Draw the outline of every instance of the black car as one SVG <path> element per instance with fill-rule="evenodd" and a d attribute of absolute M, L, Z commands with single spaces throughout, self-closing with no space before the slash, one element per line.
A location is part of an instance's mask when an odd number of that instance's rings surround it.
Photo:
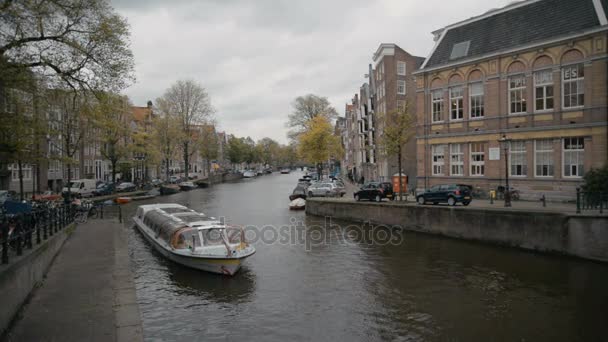
<path fill-rule="evenodd" d="M 390 182 L 370 182 L 361 187 L 360 190 L 354 193 L 354 198 L 358 201 L 364 199 L 373 200 L 379 202 L 384 198 L 393 199 L 394 195 L 392 185 Z"/>
<path fill-rule="evenodd" d="M 448 205 L 453 206 L 460 202 L 465 206 L 469 205 L 472 200 L 471 191 L 471 186 L 462 184 L 444 184 L 442 185 L 435 185 L 423 193 L 417 196 L 417 202 L 420 204 L 432 203 L 437 204 L 441 202 L 447 203 Z"/>
<path fill-rule="evenodd" d="M 113 183 L 107 183 L 105 184 L 101 184 L 93 191 L 93 195 L 96 196 L 109 195 L 115 192 L 115 184 Z"/>

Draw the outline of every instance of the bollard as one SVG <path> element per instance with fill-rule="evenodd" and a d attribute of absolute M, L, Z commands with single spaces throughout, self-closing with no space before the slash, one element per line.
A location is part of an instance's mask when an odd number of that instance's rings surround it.
<path fill-rule="evenodd" d="M 581 213 L 580 196 L 580 189 L 578 186 L 576 189 L 576 213 L 579 214 Z"/>
<path fill-rule="evenodd" d="M 9 229 L 8 228 L 8 222 L 5 220 L 3 220 L 2 225 L 2 238 L 3 236 L 2 243 L 2 264 L 8 264 L 9 259 L 8 258 L 8 247 L 9 249 L 8 240 L 8 233 Z"/>
<path fill-rule="evenodd" d="M 35 216 L 34 217 L 34 226 L 36 230 L 36 243 L 38 246 L 41 242 L 41 236 L 39 220 L 40 212 L 37 212 Z"/>
<path fill-rule="evenodd" d="M 48 213 L 49 212 L 47 208 L 43 214 L 43 240 L 47 240 L 48 239 L 48 235 L 49 217 L 50 217 Z"/>
<path fill-rule="evenodd" d="M 27 249 L 31 249 L 33 248 L 32 237 L 32 227 L 31 216 L 28 220 L 26 236 L 26 243 Z"/>
<path fill-rule="evenodd" d="M 100 206 L 100 218 L 102 219 L 104 218 L 103 215 L 104 204 L 102 203 Z"/>
<path fill-rule="evenodd" d="M 119 211 L 119 223 L 122 223 L 122 212 L 120 204 L 118 207 Z"/>
<path fill-rule="evenodd" d="M 543 194 L 540 200 L 542 203 L 543 207 L 546 207 L 546 199 L 545 194 Z"/>
<path fill-rule="evenodd" d="M 23 240 L 23 234 L 22 225 L 20 221 L 15 228 L 15 232 L 17 235 L 17 240 L 16 238 L 17 244 L 17 256 L 21 256 L 23 252 L 22 250 Z"/>

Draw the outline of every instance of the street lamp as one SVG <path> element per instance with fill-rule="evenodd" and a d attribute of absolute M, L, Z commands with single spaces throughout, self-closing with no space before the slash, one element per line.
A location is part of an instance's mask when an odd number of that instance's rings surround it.
<path fill-rule="evenodd" d="M 506 137 L 504 134 L 501 139 L 498 139 L 499 143 L 503 144 L 505 159 L 505 179 L 504 202 L 504 207 L 511 207 L 511 195 L 509 185 L 509 164 L 508 160 L 509 146 L 511 139 Z"/>

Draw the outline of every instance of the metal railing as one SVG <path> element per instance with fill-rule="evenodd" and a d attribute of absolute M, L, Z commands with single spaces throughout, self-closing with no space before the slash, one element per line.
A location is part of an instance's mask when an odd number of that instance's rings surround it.
<path fill-rule="evenodd" d="M 35 245 L 39 245 L 72 223 L 74 220 L 75 211 L 73 207 L 68 205 L 64 205 L 52 208 L 37 208 L 29 212 L 10 215 L 3 214 L 0 221 L 0 230 L 1 234 L 0 238 L 1 258 L 2 264 L 8 264 L 11 255 L 21 256 L 24 250 L 31 250 Z"/>
<path fill-rule="evenodd" d="M 600 192 L 592 192 L 584 191 L 577 187 L 576 200 L 576 212 L 580 213 L 583 211 L 599 210 L 599 213 L 602 214 L 604 209 L 608 207 L 608 194 Z"/>

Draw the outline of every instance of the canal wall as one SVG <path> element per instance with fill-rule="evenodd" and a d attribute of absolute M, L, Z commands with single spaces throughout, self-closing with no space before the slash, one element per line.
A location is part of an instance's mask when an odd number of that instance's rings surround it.
<path fill-rule="evenodd" d="M 35 247 L 32 251 L 24 250 L 24 255 L 17 257 L 11 257 L 9 265 L 0 265 L 0 293 L 3 294 L 2 298 L 2 310 L 0 310 L 0 330 L 3 334 L 9 326 L 11 322 L 26 301 L 32 290 L 41 283 L 53 260 L 67 239 L 74 229 L 76 225 L 72 224 L 67 227 L 57 232 L 51 237 Z"/>
<path fill-rule="evenodd" d="M 306 214 L 360 222 L 365 222 L 393 226 L 399 226 L 407 230 L 483 242 L 541 252 L 564 254 L 608 263 L 608 216 L 582 215 L 572 215 L 555 212 L 541 212 L 525 210 L 509 210 L 461 207 L 407 205 L 387 202 L 385 203 L 353 202 L 319 199 L 308 199 L 306 205 Z"/>

